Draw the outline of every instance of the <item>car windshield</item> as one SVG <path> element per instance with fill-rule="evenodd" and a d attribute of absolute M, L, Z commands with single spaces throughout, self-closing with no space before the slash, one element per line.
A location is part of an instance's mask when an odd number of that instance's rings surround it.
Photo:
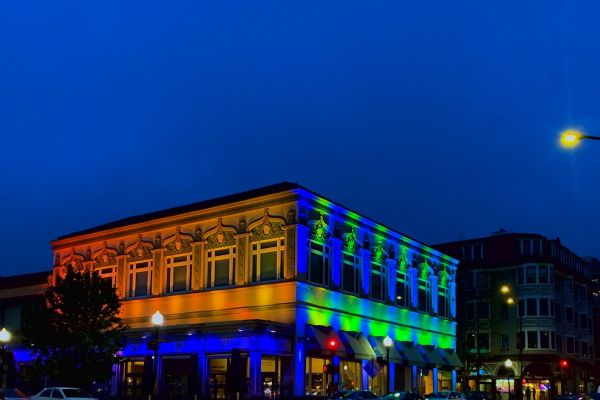
<path fill-rule="evenodd" d="M 64 394 L 67 398 L 92 398 L 92 396 L 85 391 L 81 389 L 70 388 L 68 389 L 64 389 L 62 390 Z"/>

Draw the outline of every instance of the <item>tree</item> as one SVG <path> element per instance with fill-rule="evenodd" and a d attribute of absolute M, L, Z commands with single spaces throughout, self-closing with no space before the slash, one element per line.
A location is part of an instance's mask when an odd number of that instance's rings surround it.
<path fill-rule="evenodd" d="M 117 353 L 124 344 L 126 327 L 119 316 L 121 304 L 115 290 L 109 281 L 103 280 L 96 272 L 92 273 L 83 271 L 79 272 L 69 267 L 64 278 L 57 278 L 55 285 L 48 288 L 45 293 L 46 306 L 35 320 L 25 328 L 24 341 L 30 345 L 35 357 L 34 368 L 38 374 L 48 377 L 51 383 L 86 388 L 90 388 L 94 382 L 106 382 L 111 379 L 112 365 L 119 361 Z"/>

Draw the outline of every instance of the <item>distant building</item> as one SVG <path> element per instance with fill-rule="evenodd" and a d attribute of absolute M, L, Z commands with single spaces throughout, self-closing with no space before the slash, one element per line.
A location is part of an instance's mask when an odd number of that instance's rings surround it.
<path fill-rule="evenodd" d="M 152 377 L 152 314 L 158 310 L 166 317 L 160 332 L 158 370 L 160 391 L 173 397 L 200 393 L 206 398 L 224 398 L 227 392 L 240 392 L 244 395 L 325 394 L 327 390 L 369 388 L 379 394 L 387 392 L 386 383 L 389 376 L 390 388 L 428 392 L 455 388 L 457 368 L 462 365 L 456 354 L 455 287 L 457 260 L 295 184 L 283 183 L 229 196 L 128 218 L 64 236 L 52 242 L 54 257 L 53 277 L 64 274 L 68 266 L 95 271 L 113 283 L 123 301 L 122 317 L 130 327 L 128 343 L 122 352 L 123 362 L 114 367 L 113 392 L 127 398 L 140 398 Z M 389 350 L 390 366 L 386 366 L 387 353 L 383 338 L 394 339 Z"/>
<path fill-rule="evenodd" d="M 582 393 L 594 388 L 593 362 L 594 358 L 593 312 L 590 267 L 588 263 L 561 244 L 560 239 L 548 239 L 538 234 L 510 233 L 502 230 L 490 236 L 440 244 L 433 247 L 462 261 L 457 279 L 459 336 L 458 352 L 465 356 L 469 376 L 464 378 L 473 386 L 478 379 L 482 386 L 496 386 L 505 392 L 514 390 L 515 379 L 522 371 L 525 384 L 542 396 L 569 391 Z M 522 354 L 519 348 L 519 343 L 523 343 Z M 476 367 L 479 358 L 479 376 Z M 515 302 L 511 307 L 509 298 Z"/>
<path fill-rule="evenodd" d="M 40 383 L 27 381 L 26 361 L 29 361 L 28 350 L 21 343 L 22 332 L 26 325 L 32 321 L 37 316 L 44 305 L 44 293 L 48 286 L 48 281 L 51 275 L 51 271 L 44 271 L 16 276 L 6 277 L 0 277 L 0 327 L 5 328 L 11 333 L 11 340 L 5 344 L 10 354 L 15 356 L 9 359 L 12 364 L 14 358 L 26 362 L 16 367 L 16 382 L 21 389 L 37 388 Z M 6 379 L 11 375 L 6 365 L 0 372 L 2 376 L 2 381 L 6 383 Z"/>

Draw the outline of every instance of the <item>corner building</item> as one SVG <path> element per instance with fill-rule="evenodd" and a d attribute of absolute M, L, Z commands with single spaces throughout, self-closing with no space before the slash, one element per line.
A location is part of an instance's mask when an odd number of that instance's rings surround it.
<path fill-rule="evenodd" d="M 95 271 L 113 283 L 123 301 L 122 317 L 130 327 L 122 362 L 115 366 L 111 392 L 130 399 L 147 396 L 153 375 L 152 314 L 159 310 L 166 319 L 159 329 L 158 374 L 158 391 L 168 397 L 199 394 L 205 398 L 225 398 L 228 392 L 240 392 L 242 396 L 279 396 L 321 394 L 333 389 L 368 388 L 380 395 L 388 391 L 386 387 L 425 392 L 456 388 L 456 369 L 462 365 L 455 352 L 456 334 L 455 280 L 457 261 L 425 245 L 343 207 L 295 183 L 282 183 L 237 194 L 129 218 L 60 237 L 51 243 L 54 255 L 53 280 L 70 266 Z M 393 346 L 385 348 L 384 337 L 393 339 Z M 338 347 L 330 348 L 326 342 L 334 338 Z"/>

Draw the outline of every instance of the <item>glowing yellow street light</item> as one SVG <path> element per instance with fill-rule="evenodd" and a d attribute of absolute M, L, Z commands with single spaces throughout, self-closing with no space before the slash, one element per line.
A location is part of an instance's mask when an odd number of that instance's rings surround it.
<path fill-rule="evenodd" d="M 506 294 L 510 292 L 510 287 L 507 285 L 502 285 L 500 289 L 501 293 Z"/>
<path fill-rule="evenodd" d="M 567 129 L 561 133 L 560 138 L 560 142 L 563 147 L 568 148 L 573 148 L 579 145 L 582 139 L 600 140 L 600 136 L 592 136 L 583 134 L 581 131 L 574 129 Z"/>

